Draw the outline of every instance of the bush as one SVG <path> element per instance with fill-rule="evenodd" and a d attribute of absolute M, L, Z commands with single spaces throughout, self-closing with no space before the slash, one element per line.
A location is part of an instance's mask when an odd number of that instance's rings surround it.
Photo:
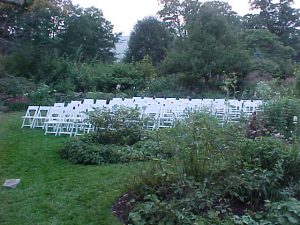
<path fill-rule="evenodd" d="M 257 115 L 261 121 L 263 121 L 265 129 L 268 129 L 269 133 L 278 133 L 282 135 L 287 139 L 291 139 L 295 135 L 300 135 L 300 123 L 294 124 L 293 122 L 294 116 L 300 117 L 300 103 L 299 99 L 289 98 L 283 97 L 285 98 L 281 98 L 267 102 L 263 107 L 263 112 Z"/>
<path fill-rule="evenodd" d="M 266 217 L 267 222 L 268 220 L 272 224 L 278 225 L 285 224 L 300 224 L 300 202 L 296 199 L 292 198 L 286 201 L 272 202 L 267 203 L 268 213 Z"/>
<path fill-rule="evenodd" d="M 290 220 L 297 221 L 297 209 L 293 208 L 296 203 L 288 209 L 286 215 L 279 216 L 284 223 L 278 221 L 273 215 L 280 214 L 277 206 L 272 207 L 264 202 L 279 202 L 291 198 L 296 198 L 299 194 L 299 182 L 300 158 L 299 149 L 293 145 L 289 145 L 283 140 L 268 137 L 255 140 L 245 138 L 239 125 L 219 127 L 215 120 L 204 114 L 191 114 L 186 124 L 180 124 L 167 134 L 174 139 L 168 143 L 179 146 L 174 157 L 166 162 L 159 162 L 155 165 L 140 172 L 130 190 L 136 193 L 136 197 L 130 201 L 135 203 L 135 207 L 128 216 L 132 224 L 184 224 L 261 224 L 290 224 L 287 218 L 288 210 L 293 210 Z M 154 144 L 155 148 L 160 152 L 160 144 Z"/>
<path fill-rule="evenodd" d="M 65 159 L 66 159 L 75 164 L 100 164 L 104 163 L 104 159 L 100 153 L 98 146 L 92 143 L 85 139 L 81 138 L 77 138 L 67 143 L 61 151 L 61 156 Z"/>
<path fill-rule="evenodd" d="M 39 84 L 41 85 L 38 85 L 37 89 L 32 91 L 29 93 L 29 97 L 31 101 L 31 104 L 36 105 L 52 105 L 55 101 L 52 95 L 50 87 L 44 84 Z"/>
<path fill-rule="evenodd" d="M 133 161 L 142 161 L 149 160 L 155 158 L 151 151 L 147 151 L 143 149 L 136 149 L 133 147 L 116 145 L 114 144 L 101 144 L 92 142 L 93 137 L 87 136 L 88 137 L 77 138 L 68 142 L 61 151 L 62 158 L 66 159 L 75 164 L 104 164 L 125 163 Z"/>
<path fill-rule="evenodd" d="M 93 136 L 94 138 L 94 142 L 101 144 L 131 145 L 135 143 L 140 140 L 144 135 L 144 131 L 142 128 L 143 121 L 140 116 L 139 110 L 136 108 L 114 107 L 113 112 L 109 109 L 104 109 L 96 110 L 90 114 L 91 122 L 95 125 L 96 132 Z"/>
<path fill-rule="evenodd" d="M 15 77 L 11 76 L 9 77 L 5 77 L 0 79 L 0 94 L 16 98 L 17 97 L 24 96 L 26 95 L 35 88 L 35 84 L 23 77 Z"/>

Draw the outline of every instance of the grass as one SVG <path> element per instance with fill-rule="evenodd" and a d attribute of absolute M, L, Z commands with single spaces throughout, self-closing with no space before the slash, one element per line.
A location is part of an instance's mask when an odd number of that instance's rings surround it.
<path fill-rule="evenodd" d="M 1 186 L 0 189 L 0 224 L 14 225 L 39 224 L 47 225 L 48 224 L 73 224 L 84 224 L 117 225 L 121 223 L 112 215 L 111 209 L 112 203 L 124 192 L 123 188 L 132 172 L 136 171 L 139 164 L 134 163 L 118 165 L 89 166 L 73 165 L 59 157 L 59 150 L 64 143 L 70 137 L 63 137 L 45 136 L 41 130 L 25 128 L 20 129 L 22 113 L 8 113 L 6 114 L 0 114 L 0 181 L 2 186 L 5 179 L 20 178 L 21 182 L 16 189 L 7 189 Z"/>

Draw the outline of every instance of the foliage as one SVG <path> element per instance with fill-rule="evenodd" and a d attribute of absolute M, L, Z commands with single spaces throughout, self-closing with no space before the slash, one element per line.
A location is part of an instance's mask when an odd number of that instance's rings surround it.
<path fill-rule="evenodd" d="M 165 56 L 166 51 L 171 41 L 170 35 L 164 25 L 164 24 L 159 21 L 153 17 L 147 17 L 142 20 L 137 22 L 133 29 L 130 36 L 127 53 L 126 51 L 125 61 L 130 62 L 136 62 L 141 60 L 145 57 L 148 56 L 155 65 L 159 64 Z"/>
<path fill-rule="evenodd" d="M 276 80 L 271 80 L 273 81 L 267 82 L 261 81 L 257 83 L 256 88 L 255 86 L 256 96 L 257 97 L 266 101 L 273 99 L 277 99 L 280 97 L 280 93 L 276 90 Z"/>
<path fill-rule="evenodd" d="M 150 160 L 151 154 L 147 152 L 137 151 L 133 148 L 127 146 L 123 146 L 112 144 L 100 144 L 92 142 L 89 138 L 81 138 L 72 140 L 66 145 L 64 147 L 61 151 L 61 156 L 71 162 L 75 164 L 94 164 L 98 165 L 103 164 L 126 163 L 132 161 L 141 161 Z"/>
<path fill-rule="evenodd" d="M 293 65 L 292 61 L 292 57 L 296 54 L 292 47 L 286 46 L 280 41 L 279 37 L 272 33 L 266 29 L 254 29 L 252 30 L 246 30 L 243 34 L 243 38 L 246 47 L 249 51 L 252 57 L 252 70 L 258 70 L 264 72 L 269 73 L 276 77 L 283 77 L 289 74 L 292 74 Z"/>
<path fill-rule="evenodd" d="M 129 108 L 116 106 L 112 111 L 109 109 L 102 109 L 93 111 L 90 115 L 90 119 L 96 130 L 96 134 L 93 134 L 94 142 L 102 144 L 108 144 L 131 145 L 142 139 L 144 133 L 142 129 L 143 120 L 140 117 L 140 111 L 136 108 Z"/>
<path fill-rule="evenodd" d="M 32 91 L 29 93 L 29 97 L 31 101 L 31 104 L 36 105 L 52 105 L 54 102 L 54 100 L 52 96 L 51 95 L 51 91 L 50 87 L 44 84 L 40 84 L 37 88 L 37 89 Z"/>
<path fill-rule="evenodd" d="M 146 137 L 146 131 L 142 129 L 144 120 L 139 117 L 139 111 L 136 109 L 130 109 L 123 107 L 115 107 L 113 111 L 107 109 L 97 110 L 91 113 L 91 122 L 95 125 L 96 132 L 79 139 L 71 140 L 61 151 L 62 157 L 76 164 L 92 164 L 115 163 L 121 163 L 133 161 L 141 161 L 160 158 L 170 158 L 177 152 L 172 150 L 174 150 L 174 145 L 170 145 L 165 139 L 162 139 L 162 135 L 157 134 L 150 137 Z M 170 135 L 164 135 L 169 137 L 170 140 Z"/>
<path fill-rule="evenodd" d="M 35 85 L 24 77 L 16 77 L 11 76 L 11 77 L 0 78 L 0 94 L 7 95 L 15 97 L 18 97 L 26 95 L 33 89 L 35 88 Z"/>
<path fill-rule="evenodd" d="M 258 16 L 253 16 L 248 23 L 248 28 L 254 29 L 261 28 L 266 28 L 272 33 L 278 36 L 285 45 L 289 45 L 296 49 L 299 55 L 299 49 L 298 45 L 299 41 L 299 30 L 298 30 L 300 23 L 299 17 L 300 13 L 299 9 L 296 9 L 292 7 L 293 0 L 283 0 L 279 2 L 262 0 L 250 0 L 251 8 L 260 10 Z M 251 19 L 254 18 L 254 21 Z"/>
<path fill-rule="evenodd" d="M 234 95 L 234 99 L 235 98 L 237 83 L 237 77 L 235 73 L 230 73 L 232 74 L 226 75 L 224 77 L 224 84 L 222 88 L 226 93 L 226 97 L 229 98 L 229 93 L 232 91 Z"/>
<path fill-rule="evenodd" d="M 61 51 L 71 56 L 76 54 L 79 45 L 82 51 L 82 60 L 86 61 L 93 59 L 99 59 L 104 62 L 109 62 L 113 61 L 114 57 L 114 53 L 111 51 L 115 48 L 115 44 L 119 41 L 120 34 L 113 34 L 113 25 L 103 17 L 102 11 L 93 7 L 85 9 L 77 8 L 73 14 L 69 18 L 68 16 L 65 22 L 65 29 L 59 36 L 62 40 L 59 44 Z"/>
<path fill-rule="evenodd" d="M 179 224 L 192 224 L 193 218 L 194 216 L 188 210 L 184 209 L 176 209 L 176 201 L 168 201 L 170 202 L 161 201 L 158 196 L 153 194 L 151 195 L 145 196 L 144 200 L 145 202 L 141 204 L 136 208 L 134 212 L 130 213 L 131 224 L 168 224 L 172 225 Z"/>
<path fill-rule="evenodd" d="M 299 224 L 300 222 L 300 205 L 298 200 L 294 198 L 291 198 L 291 199 L 283 201 L 277 202 L 271 202 L 267 203 L 267 205 L 269 212 L 267 216 L 267 220 L 271 222 L 273 224 Z"/>
<path fill-rule="evenodd" d="M 300 96 L 300 71 L 298 67 L 295 72 L 294 71 L 296 78 L 295 92 L 298 97 Z"/>
<path fill-rule="evenodd" d="M 242 127 L 233 126 L 218 128 L 217 122 L 202 114 L 195 114 L 190 116 L 186 125 L 182 124 L 174 128 L 172 132 L 173 141 L 168 141 L 169 145 L 178 146 L 177 154 L 170 160 L 166 162 L 159 162 L 151 167 L 144 170 L 136 177 L 136 183 L 129 189 L 136 192 L 138 196 L 131 200 L 137 203 L 129 215 L 130 224 L 184 224 L 243 224 L 247 223 L 254 224 L 273 224 L 277 218 L 271 219 L 277 213 L 272 212 L 277 206 L 272 209 L 265 201 L 275 202 L 284 200 L 288 197 L 296 197 L 299 191 L 293 182 L 299 182 L 300 178 L 297 171 L 300 167 L 299 149 L 289 145 L 280 139 L 268 138 L 262 138 L 258 140 L 251 140 L 244 137 Z M 291 219 L 296 218 L 297 212 L 295 212 Z"/>
<path fill-rule="evenodd" d="M 147 17 L 137 23 L 131 34 L 126 63 L 114 63 L 114 48 L 119 39 L 119 34 L 113 33 L 113 25 L 105 19 L 101 10 L 94 8 L 83 9 L 78 6 L 74 6 L 70 0 L 36 0 L 22 7 L 1 2 L 0 12 L 1 24 L 0 28 L 1 78 L 11 75 L 17 77 L 24 77 L 37 84 L 44 83 L 54 90 L 69 95 L 73 92 L 90 92 L 95 91 L 119 94 L 123 92 L 130 96 L 150 94 L 156 95 L 197 96 L 211 95 L 205 92 L 221 92 L 225 78 L 224 75 L 235 74 L 237 82 L 234 89 L 242 93 L 243 83 L 245 75 L 250 72 L 267 73 L 280 79 L 290 77 L 294 69 L 295 61 L 299 55 L 299 10 L 292 8 L 291 1 L 286 0 L 275 3 L 271 1 L 251 1 L 252 7 L 261 9 L 259 16 L 250 14 L 242 18 L 237 15 L 227 3 L 216 1 L 202 3 L 194 0 L 178 1 L 159 0 L 162 8 L 159 13 L 160 21 L 152 17 Z M 116 85 L 121 85 L 121 90 L 116 90 Z"/>
<path fill-rule="evenodd" d="M 294 116 L 297 116 L 297 118 L 300 118 L 300 109 L 299 107 L 300 103 L 298 99 L 283 97 L 284 98 L 279 98 L 275 100 L 272 100 L 266 103 L 263 107 L 263 112 L 259 113 L 260 120 L 264 122 L 264 127 L 268 129 L 268 130 L 272 132 L 276 132 L 284 136 L 286 139 L 295 137 L 293 135 L 299 135 L 299 123 L 294 124 Z"/>
<path fill-rule="evenodd" d="M 244 73 L 248 71 L 249 65 L 249 59 L 248 52 L 243 49 L 242 44 L 238 35 L 236 35 L 237 31 L 233 28 L 231 17 L 231 11 L 224 5 L 216 3 L 214 4 L 204 3 L 199 5 L 193 6 L 189 15 L 186 16 L 187 24 L 185 28 L 187 32 L 187 34 L 184 38 L 176 39 L 174 44 L 168 53 L 162 65 L 163 71 L 168 74 L 175 73 L 184 73 L 186 77 L 189 76 L 193 76 L 192 80 L 197 83 L 203 81 L 207 91 L 210 80 L 221 80 L 221 74 L 226 73 L 235 73 L 240 76 Z"/>

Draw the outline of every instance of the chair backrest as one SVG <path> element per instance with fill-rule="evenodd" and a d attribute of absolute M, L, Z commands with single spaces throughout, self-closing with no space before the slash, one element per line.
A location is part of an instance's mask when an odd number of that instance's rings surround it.
<path fill-rule="evenodd" d="M 51 108 L 51 106 L 40 106 L 37 114 L 37 117 L 47 117 Z"/>
<path fill-rule="evenodd" d="M 25 116 L 28 116 L 33 117 L 37 115 L 39 108 L 39 106 L 28 106 L 27 110 L 25 114 Z"/>
<path fill-rule="evenodd" d="M 87 105 L 93 105 L 95 101 L 93 100 L 95 99 L 84 99 L 82 104 Z"/>
<path fill-rule="evenodd" d="M 192 110 L 196 111 L 201 110 L 203 102 L 203 100 L 201 99 L 191 99 L 190 104 L 191 110 Z"/>
<path fill-rule="evenodd" d="M 67 108 L 74 109 L 78 108 L 81 104 L 81 101 L 71 101 L 71 102 L 67 104 Z"/>
<path fill-rule="evenodd" d="M 54 105 L 52 106 L 57 107 L 64 107 L 65 105 L 65 103 L 54 103 Z"/>
<path fill-rule="evenodd" d="M 66 107 L 51 107 L 48 114 L 47 118 L 51 121 L 52 120 L 57 120 L 62 118 L 64 114 L 65 108 Z"/>
<path fill-rule="evenodd" d="M 121 103 L 121 105 L 126 107 L 133 108 L 135 107 L 135 104 L 133 99 L 125 98 L 127 99 L 124 99 Z"/>
<path fill-rule="evenodd" d="M 148 106 L 144 111 L 145 114 L 151 114 L 149 113 L 153 114 L 151 113 L 159 114 L 161 110 L 161 107 L 163 107 L 159 104 L 152 104 Z"/>
<path fill-rule="evenodd" d="M 122 98 L 112 98 L 114 99 L 110 100 L 108 105 L 110 106 L 108 107 L 112 107 L 116 105 L 119 106 L 122 104 Z"/>
<path fill-rule="evenodd" d="M 106 106 L 107 106 L 107 100 L 99 99 L 97 100 L 96 100 L 95 104 L 92 106 L 95 108 L 99 108 L 100 109 Z"/>
<path fill-rule="evenodd" d="M 75 109 L 77 112 L 85 112 L 83 113 L 94 111 L 94 105 L 84 104 L 83 104 L 79 106 Z"/>
<path fill-rule="evenodd" d="M 212 109 L 214 100 L 212 99 L 203 99 L 202 102 L 202 108 L 204 108 L 210 110 Z"/>

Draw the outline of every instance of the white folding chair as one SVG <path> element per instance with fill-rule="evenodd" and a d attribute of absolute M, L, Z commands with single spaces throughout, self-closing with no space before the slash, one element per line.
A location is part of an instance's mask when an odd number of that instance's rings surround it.
<path fill-rule="evenodd" d="M 77 118 L 75 122 L 75 131 L 74 136 L 83 135 L 87 133 L 93 132 L 95 129 L 92 123 L 90 122 L 89 117 L 87 113 L 80 112 L 77 114 Z"/>
<path fill-rule="evenodd" d="M 158 119 L 159 119 L 158 128 L 169 128 L 174 126 L 175 120 L 175 116 L 173 112 L 170 110 L 166 109 L 162 111 L 160 115 Z"/>
<path fill-rule="evenodd" d="M 214 104 L 212 110 L 212 115 L 216 116 L 219 122 L 219 124 L 223 126 L 226 121 L 227 111 L 226 105 L 221 102 L 218 104 Z"/>
<path fill-rule="evenodd" d="M 22 116 L 23 120 L 21 127 L 21 128 L 26 127 L 30 127 L 31 129 L 34 121 L 34 117 L 35 118 L 38 112 L 39 106 L 28 106 L 27 110 L 24 116 Z"/>
<path fill-rule="evenodd" d="M 62 119 L 65 108 L 66 107 L 51 107 L 51 108 L 47 117 L 45 120 L 44 127 L 45 131 L 45 135 L 48 134 L 53 134 L 57 135 L 58 133 L 58 128 Z"/>
<path fill-rule="evenodd" d="M 136 105 L 133 99 L 125 98 L 127 99 L 124 99 L 121 103 L 122 106 L 129 108 L 135 108 Z"/>
<path fill-rule="evenodd" d="M 56 135 L 66 134 L 70 136 L 72 136 L 75 132 L 75 121 L 78 111 L 78 109 L 75 110 L 68 108 L 66 109 L 65 109 L 58 123 L 57 122 Z"/>
<path fill-rule="evenodd" d="M 32 128 L 44 128 L 45 123 L 48 116 L 49 112 L 51 108 L 51 106 L 40 106 L 37 114 L 34 118 L 34 119 L 33 123 Z"/>
<path fill-rule="evenodd" d="M 203 99 L 202 102 L 201 111 L 209 113 L 212 113 L 213 109 L 213 99 Z"/>
<path fill-rule="evenodd" d="M 189 106 L 190 104 L 190 111 L 195 111 L 193 112 L 200 111 L 202 110 L 202 105 L 203 101 L 202 99 L 191 99 Z"/>
<path fill-rule="evenodd" d="M 238 100 L 228 100 L 227 105 L 228 110 L 227 111 L 227 122 L 235 123 L 239 121 L 241 117 L 242 110 L 242 106 L 243 102 Z"/>
<path fill-rule="evenodd" d="M 143 126 L 147 129 L 150 130 L 154 130 L 159 127 L 158 126 L 159 118 L 161 109 L 161 105 L 157 104 L 153 104 L 149 106 L 148 106 L 143 113 L 143 117 L 144 117 L 146 121 Z"/>

